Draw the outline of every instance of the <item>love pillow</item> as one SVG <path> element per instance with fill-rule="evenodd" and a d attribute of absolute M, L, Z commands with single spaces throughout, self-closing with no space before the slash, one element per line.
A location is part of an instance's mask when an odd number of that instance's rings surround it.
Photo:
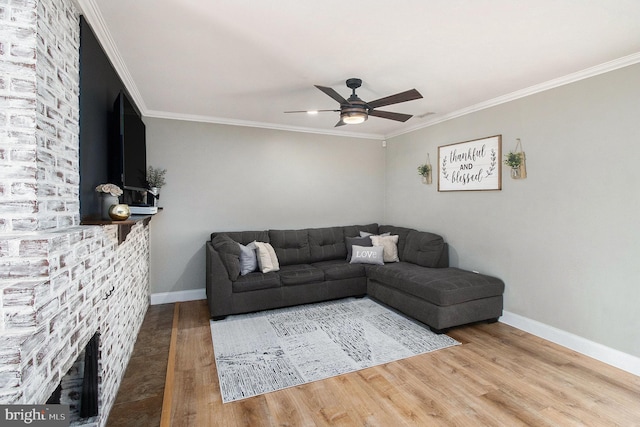
<path fill-rule="evenodd" d="M 369 264 L 384 265 L 383 257 L 383 253 L 384 249 L 382 246 L 374 246 L 368 247 L 353 245 L 352 250 L 352 255 L 350 263 L 355 264 L 359 263 L 364 264 Z"/>

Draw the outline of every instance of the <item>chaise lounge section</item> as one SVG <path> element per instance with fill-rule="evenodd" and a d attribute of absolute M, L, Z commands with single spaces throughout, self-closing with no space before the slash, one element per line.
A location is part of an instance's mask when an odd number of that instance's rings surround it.
<path fill-rule="evenodd" d="M 502 315 L 504 284 L 500 279 L 448 266 L 448 247 L 440 235 L 389 225 L 368 224 L 339 227 L 314 228 L 294 230 L 273 230 L 211 233 L 211 240 L 206 242 L 206 290 L 210 313 L 214 320 L 230 315 L 349 297 L 369 296 L 428 325 L 433 330 L 440 333 L 452 327 L 479 321 L 495 321 Z M 377 264 L 350 263 L 347 259 L 353 244 L 360 243 L 366 234 L 397 236 L 397 261 Z M 240 272 L 241 245 L 250 246 L 253 242 L 263 242 L 272 245 L 280 270 L 265 272 Z"/>

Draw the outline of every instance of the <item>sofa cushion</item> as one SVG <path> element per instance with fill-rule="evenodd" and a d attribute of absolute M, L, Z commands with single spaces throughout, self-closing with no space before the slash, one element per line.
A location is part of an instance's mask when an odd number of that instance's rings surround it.
<path fill-rule="evenodd" d="M 299 285 L 324 281 L 324 275 L 323 271 L 309 264 L 298 264 L 296 265 L 290 265 L 282 267 L 279 273 L 281 282 L 283 286 Z"/>
<path fill-rule="evenodd" d="M 333 260 L 320 262 L 312 264 L 315 267 L 323 271 L 326 280 L 337 280 L 364 277 L 366 276 L 364 265 L 360 264 L 351 264 L 343 259 L 341 260 Z"/>
<path fill-rule="evenodd" d="M 304 264 L 309 263 L 311 259 L 307 229 L 301 230 L 269 230 L 270 242 L 276 253 L 281 266 L 287 265 Z"/>
<path fill-rule="evenodd" d="M 360 232 L 362 231 L 367 232 L 373 234 L 378 234 L 378 223 L 371 223 L 373 224 L 347 226 L 343 227 L 345 237 L 360 237 Z"/>
<path fill-rule="evenodd" d="M 364 247 L 368 247 L 373 246 L 370 237 L 346 237 L 345 240 L 347 252 L 347 261 L 351 261 L 352 253 L 352 249 L 353 245 L 361 246 Z"/>
<path fill-rule="evenodd" d="M 211 242 L 213 247 L 218 253 L 224 266 L 227 270 L 228 276 L 230 280 L 235 281 L 240 274 L 240 265 L 239 260 L 240 252 L 240 248 L 237 242 L 236 242 L 227 235 L 223 233 L 215 236 Z"/>
<path fill-rule="evenodd" d="M 308 235 L 310 248 L 311 262 L 317 262 L 327 260 L 340 259 L 344 259 L 347 253 L 343 231 L 343 227 L 331 227 L 329 228 L 324 228 L 308 229 Z"/>
<path fill-rule="evenodd" d="M 269 243 L 269 233 L 265 230 L 260 231 L 251 231 L 231 232 L 227 232 L 211 233 L 211 239 L 213 240 L 217 234 L 225 234 L 235 241 L 244 245 L 248 245 L 250 243 L 254 241 L 264 242 Z"/>
<path fill-rule="evenodd" d="M 504 291 L 504 283 L 500 279 L 455 268 L 429 268 L 406 262 L 401 262 L 379 266 L 367 266 L 367 272 L 368 278 L 425 300 L 439 306 L 448 306 L 483 298 L 502 295 Z"/>
<path fill-rule="evenodd" d="M 406 240 L 402 260 L 425 267 L 430 267 L 434 268 L 438 266 L 444 250 L 445 246 L 443 238 L 436 234 L 425 232 L 414 231 L 409 232 Z"/>
<path fill-rule="evenodd" d="M 381 225 L 379 228 L 379 234 L 390 233 L 390 235 L 398 235 L 399 237 L 397 247 L 398 245 L 398 251 L 400 261 L 404 261 L 403 257 L 406 240 L 409 233 L 416 230 L 409 228 L 392 226 L 388 225 Z"/>
<path fill-rule="evenodd" d="M 239 277 L 232 285 L 232 291 L 236 293 L 260 290 L 265 289 L 276 288 L 281 286 L 280 278 L 277 272 L 272 272 L 264 274 L 259 272 L 255 272 Z"/>

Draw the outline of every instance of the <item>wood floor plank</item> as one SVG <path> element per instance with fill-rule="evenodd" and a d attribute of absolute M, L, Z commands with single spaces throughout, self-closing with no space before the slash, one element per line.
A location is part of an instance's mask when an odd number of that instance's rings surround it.
<path fill-rule="evenodd" d="M 461 345 L 336 377 L 226 404 L 222 403 L 213 353 L 206 301 L 197 301 L 180 304 L 172 409 L 171 414 L 172 426 L 372 426 L 505 426 L 640 425 L 640 378 L 501 323 L 474 325 L 453 329 L 450 333 Z"/>
<path fill-rule="evenodd" d="M 311 427 L 317 425 L 307 410 L 307 407 L 300 400 L 296 391 L 290 389 L 286 389 L 266 394 L 265 398 L 273 419 L 276 425 L 284 427 Z"/>
<path fill-rule="evenodd" d="M 298 386 L 294 389 L 301 395 L 301 401 L 306 407 L 313 419 L 316 425 L 339 426 L 350 426 L 357 425 L 356 419 L 353 418 L 353 414 L 349 410 L 349 406 L 345 406 L 345 402 L 340 399 L 332 390 L 332 386 L 335 382 L 335 378 L 331 378 L 323 381 L 318 381 Z"/>
<path fill-rule="evenodd" d="M 354 411 L 362 425 L 373 427 L 384 427 L 392 425 L 408 425 L 403 422 L 401 424 L 397 413 L 393 412 L 391 407 L 382 402 L 379 395 L 372 393 L 372 390 L 358 373 L 349 373 L 335 378 L 336 387 L 336 391 L 341 401 L 350 401 Z"/>
<path fill-rule="evenodd" d="M 173 394 L 172 390 L 174 386 L 175 372 L 175 363 L 177 347 L 176 348 L 179 323 L 179 303 L 176 303 L 174 309 L 171 336 L 167 367 L 167 371 L 165 377 L 165 387 L 163 399 L 160 427 L 169 427 L 171 424 L 171 414 Z"/>

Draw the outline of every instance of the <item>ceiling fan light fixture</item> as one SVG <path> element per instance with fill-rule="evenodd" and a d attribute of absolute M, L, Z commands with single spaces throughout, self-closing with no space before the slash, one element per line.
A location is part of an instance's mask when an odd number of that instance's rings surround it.
<path fill-rule="evenodd" d="M 368 119 L 368 115 L 366 112 L 358 111 L 354 111 L 350 112 L 343 112 L 341 115 L 341 119 L 344 123 L 349 124 L 358 124 L 362 123 Z"/>
<path fill-rule="evenodd" d="M 376 110 L 377 108 L 409 101 L 422 98 L 422 95 L 415 89 L 410 90 L 392 95 L 369 102 L 364 102 L 357 96 L 356 91 L 362 84 L 362 80 L 358 78 L 351 78 L 346 81 L 346 86 L 352 89 L 352 93 L 347 100 L 332 88 L 323 86 L 316 85 L 314 86 L 340 104 L 340 109 L 329 109 L 313 111 L 308 110 L 286 111 L 284 113 L 299 113 L 306 112 L 313 115 L 317 112 L 340 112 L 340 121 L 334 126 L 337 127 L 349 124 L 360 124 L 368 120 L 369 115 L 385 119 L 401 122 L 406 122 L 413 115 Z"/>

